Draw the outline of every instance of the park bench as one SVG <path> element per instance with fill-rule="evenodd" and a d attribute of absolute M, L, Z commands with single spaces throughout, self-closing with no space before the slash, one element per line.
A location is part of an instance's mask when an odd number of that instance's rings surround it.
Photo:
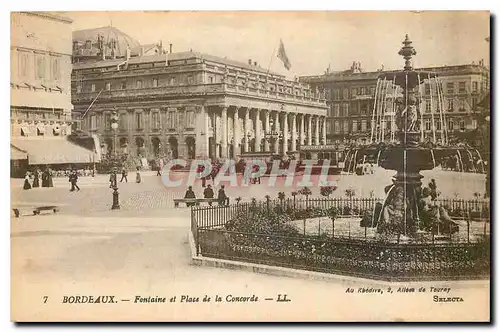
<path fill-rule="evenodd" d="M 60 209 L 56 206 L 39 206 L 34 208 L 33 213 L 35 215 L 39 215 L 41 211 L 47 211 L 51 210 L 55 213 L 57 213 L 59 210 Z"/>
<path fill-rule="evenodd" d="M 216 198 L 177 198 L 179 199 L 174 199 L 174 207 L 179 207 L 179 204 L 182 203 L 186 203 L 186 205 L 189 203 L 195 203 L 193 204 L 199 206 L 201 202 L 207 202 L 213 203 L 218 202 L 218 199 Z"/>
<path fill-rule="evenodd" d="M 40 206 L 33 208 L 33 214 L 35 215 L 39 215 L 41 211 L 47 211 L 51 210 L 55 213 L 57 213 L 59 211 L 59 207 L 57 206 L 52 205 L 48 206 Z M 20 215 L 20 208 L 18 207 L 16 207 L 12 209 L 16 218 L 18 218 Z"/>

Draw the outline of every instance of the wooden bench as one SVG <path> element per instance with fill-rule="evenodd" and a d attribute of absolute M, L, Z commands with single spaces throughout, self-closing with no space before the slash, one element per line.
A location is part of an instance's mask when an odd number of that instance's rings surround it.
<path fill-rule="evenodd" d="M 218 199 L 216 198 L 180 198 L 178 199 L 174 199 L 174 207 L 179 207 L 179 204 L 182 203 L 186 203 L 186 205 L 190 203 L 192 203 L 197 206 L 199 206 L 201 202 L 213 203 L 218 202 Z"/>
<path fill-rule="evenodd" d="M 39 206 L 32 209 L 34 215 L 39 215 L 41 211 L 46 211 L 51 210 L 55 213 L 57 213 L 59 211 L 59 207 L 57 206 Z M 18 218 L 20 217 L 20 207 L 14 207 L 16 208 L 12 208 L 15 217 Z"/>
<path fill-rule="evenodd" d="M 33 213 L 35 215 L 39 215 L 41 211 L 47 211 L 51 210 L 55 213 L 57 213 L 59 210 L 60 209 L 56 206 L 39 206 L 34 208 Z"/>

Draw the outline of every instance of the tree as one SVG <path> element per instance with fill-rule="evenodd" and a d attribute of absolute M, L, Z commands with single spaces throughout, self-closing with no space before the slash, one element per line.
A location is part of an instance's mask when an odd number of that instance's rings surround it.
<path fill-rule="evenodd" d="M 322 186 L 320 189 L 320 193 L 321 195 L 326 197 L 329 198 L 329 197 L 333 192 L 335 189 L 334 187 L 330 186 Z"/>

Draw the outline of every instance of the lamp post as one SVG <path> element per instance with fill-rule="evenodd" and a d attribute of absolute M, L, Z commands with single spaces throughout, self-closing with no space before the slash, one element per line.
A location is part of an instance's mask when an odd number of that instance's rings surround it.
<path fill-rule="evenodd" d="M 115 109 L 112 113 L 111 122 L 111 128 L 113 129 L 114 135 L 114 158 L 116 161 L 117 153 L 117 135 L 118 123 L 119 119 L 116 111 Z M 113 203 L 111 208 L 112 210 L 119 209 L 120 209 L 119 200 L 119 196 L 117 182 L 116 177 L 112 188 L 113 190 L 112 197 L 113 195 Z"/>
<path fill-rule="evenodd" d="M 117 131 L 119 124 L 118 125 L 119 118 L 117 113 L 116 110 L 113 110 L 111 120 L 111 128 L 113 129 L 114 137 L 114 155 L 115 159 L 117 155 Z"/>

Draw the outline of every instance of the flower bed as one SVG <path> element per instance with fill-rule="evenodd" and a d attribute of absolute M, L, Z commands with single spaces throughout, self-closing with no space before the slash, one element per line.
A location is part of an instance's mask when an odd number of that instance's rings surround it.
<path fill-rule="evenodd" d="M 405 280 L 415 279 L 456 278 L 483 278 L 489 275 L 490 265 L 489 236 L 475 243 L 418 244 L 412 243 L 402 244 L 383 242 L 379 239 L 353 239 L 333 238 L 325 234 L 317 236 L 303 235 L 291 221 L 298 215 L 275 209 L 268 211 L 264 208 L 249 209 L 226 223 L 222 229 L 206 228 L 198 228 L 198 247 L 202 255 L 206 256 L 317 271 L 361 276 L 373 278 Z M 311 209 L 302 211 L 302 216 L 332 215 L 323 211 Z"/>
<path fill-rule="evenodd" d="M 280 236 L 269 234 L 254 234 L 234 232 L 225 230 L 203 229 L 200 235 L 200 246 L 202 255 L 212 257 L 253 262 L 263 264 L 290 267 L 301 269 L 385 279 L 407 280 L 414 279 L 457 278 L 462 279 L 483 278 L 489 275 L 489 240 L 471 244 L 423 245 L 384 244 L 376 242 L 368 242 L 356 240 L 334 240 L 330 238 L 292 237 Z M 208 243 L 207 239 L 215 235 L 219 240 Z"/>

